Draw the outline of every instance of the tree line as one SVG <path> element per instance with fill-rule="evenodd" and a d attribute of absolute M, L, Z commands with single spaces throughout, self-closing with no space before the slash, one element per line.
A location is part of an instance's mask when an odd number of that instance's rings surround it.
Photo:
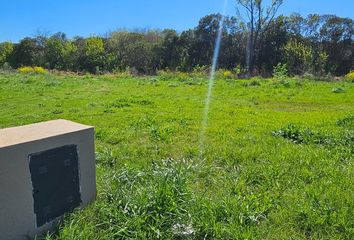
<path fill-rule="evenodd" d="M 199 23 L 195 28 L 180 32 L 171 29 L 138 31 L 115 31 L 104 36 L 76 37 L 68 39 L 64 33 L 57 33 L 51 36 L 26 37 L 17 43 L 6 42 L 0 43 L 0 66 L 15 68 L 23 66 L 41 66 L 48 69 L 79 72 L 101 73 L 130 70 L 142 74 L 154 74 L 157 70 L 190 71 L 198 67 L 211 65 L 215 41 L 222 16 L 218 14 L 211 14 L 200 19 Z M 344 75 L 353 69 L 354 57 L 354 45 L 353 41 L 354 23 L 351 18 L 344 18 L 333 15 L 322 15 L 312 14 L 305 17 L 298 14 L 287 16 L 281 15 L 268 20 L 266 30 L 256 42 L 252 42 L 252 74 L 268 76 L 272 74 L 273 68 L 279 64 L 283 64 L 291 75 L 299 75 L 307 73 L 318 75 Z M 238 17 L 225 17 L 222 33 L 222 42 L 218 64 L 218 68 L 233 70 L 240 74 L 249 68 L 250 29 L 248 25 Z"/>

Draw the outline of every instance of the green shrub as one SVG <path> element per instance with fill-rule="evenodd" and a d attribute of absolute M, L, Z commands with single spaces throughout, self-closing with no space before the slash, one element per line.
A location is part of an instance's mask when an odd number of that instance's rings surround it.
<path fill-rule="evenodd" d="M 344 93 L 345 91 L 345 89 L 341 87 L 336 87 L 332 89 L 332 92 L 335 93 Z"/>
<path fill-rule="evenodd" d="M 279 130 L 273 132 L 273 136 L 279 136 L 291 141 L 292 142 L 298 144 L 312 144 L 310 143 L 319 144 L 325 144 L 323 145 L 329 144 L 334 141 L 334 139 L 328 136 L 315 132 L 308 128 L 302 129 L 301 128 L 297 126 L 292 124 L 288 124 L 286 127 Z"/>
<path fill-rule="evenodd" d="M 166 81 L 170 80 L 176 77 L 174 76 L 177 75 L 173 72 L 167 69 L 165 70 L 161 70 L 157 71 L 157 77 L 158 75 L 160 79 Z"/>
<path fill-rule="evenodd" d="M 281 78 L 286 78 L 288 75 L 288 69 L 287 64 L 278 63 L 275 67 L 274 65 L 273 72 L 273 77 L 276 78 L 280 79 Z"/>
<path fill-rule="evenodd" d="M 132 73 L 131 73 L 129 68 L 128 68 L 124 71 L 120 71 L 119 69 L 115 69 L 113 72 L 115 77 L 122 78 L 129 78 L 133 76 Z"/>
<path fill-rule="evenodd" d="M 202 65 L 198 65 L 194 67 L 192 72 L 193 76 L 202 77 L 204 77 L 208 75 L 210 70 L 209 67 L 210 66 Z"/>
<path fill-rule="evenodd" d="M 354 136 L 353 132 L 349 131 L 344 131 L 340 133 L 342 134 L 336 135 L 331 135 L 325 134 L 318 132 L 313 131 L 307 127 L 303 129 L 297 126 L 292 124 L 288 124 L 287 126 L 277 131 L 272 132 L 273 136 L 279 136 L 292 142 L 298 144 L 315 144 L 322 145 L 327 147 L 334 148 L 346 146 L 353 146 L 354 142 Z M 336 123 L 337 125 L 344 124 L 352 120 L 350 119 L 345 119 Z"/>
<path fill-rule="evenodd" d="M 246 73 L 248 71 L 239 64 L 233 69 L 233 72 L 238 76 Z"/>
<path fill-rule="evenodd" d="M 9 61 L 9 58 L 13 51 L 13 43 L 9 42 L 2 42 L 4 43 L 0 43 L 0 66 L 4 65 L 5 63 Z"/>
<path fill-rule="evenodd" d="M 291 141 L 292 142 L 300 144 L 303 143 L 308 143 L 309 141 L 313 136 L 314 135 L 311 130 L 307 129 L 305 130 L 300 129 L 300 128 L 292 124 L 288 124 L 286 127 L 279 130 L 273 132 L 273 136 L 279 136 Z"/>

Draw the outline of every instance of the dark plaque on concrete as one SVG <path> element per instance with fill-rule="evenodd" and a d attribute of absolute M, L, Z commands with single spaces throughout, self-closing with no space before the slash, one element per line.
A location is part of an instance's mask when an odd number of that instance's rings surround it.
<path fill-rule="evenodd" d="M 39 227 L 68 212 L 79 206 L 81 202 L 79 177 L 78 154 L 76 145 L 68 145 L 37 153 L 29 154 L 29 165 L 33 189 L 34 209 L 36 216 L 36 225 Z"/>

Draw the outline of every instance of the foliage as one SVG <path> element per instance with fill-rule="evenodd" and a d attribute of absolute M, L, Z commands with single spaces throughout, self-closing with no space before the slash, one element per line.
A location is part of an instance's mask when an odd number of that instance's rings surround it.
<path fill-rule="evenodd" d="M 242 7 L 245 13 L 243 19 L 247 18 L 247 22 L 243 24 L 247 26 L 248 30 L 247 42 L 245 46 L 246 52 L 246 64 L 245 64 L 249 74 L 252 74 L 255 65 L 255 61 L 259 56 L 260 48 L 259 50 L 260 44 L 263 40 L 265 33 L 268 31 L 270 24 L 273 20 L 279 8 L 282 4 L 284 0 L 272 0 L 269 6 L 265 6 L 266 1 L 258 0 L 255 1 L 251 0 L 236 0 L 237 4 Z M 241 14 L 239 8 L 238 10 L 239 14 Z"/>
<path fill-rule="evenodd" d="M 23 39 L 18 43 L 0 43 L 0 65 L 8 62 L 12 68 L 16 69 L 22 66 L 39 66 L 53 70 L 76 72 L 87 72 L 100 74 L 110 72 L 123 72 L 127 69 L 134 74 L 153 75 L 160 71 L 168 70 L 172 72 L 192 72 L 195 77 L 197 68 L 202 67 L 209 70 L 214 52 L 216 38 L 222 16 L 218 14 L 210 14 L 200 19 L 197 27 L 179 33 L 172 29 L 159 30 L 115 31 L 103 37 L 76 37 L 69 40 L 64 33 L 57 33 L 49 37 L 45 36 L 28 37 Z M 245 6 L 257 4 L 253 12 L 257 17 L 253 20 L 254 31 L 252 36 L 251 29 L 252 24 L 246 24 L 240 16 L 234 17 L 225 16 L 222 32 L 221 46 L 217 68 L 231 71 L 240 77 L 248 77 L 250 72 L 267 77 L 272 75 L 274 67 L 279 63 L 288 64 L 288 75 L 301 75 L 306 73 L 323 77 L 328 75 L 343 76 L 353 69 L 354 58 L 353 43 L 353 20 L 330 15 L 318 15 L 314 14 L 304 17 L 297 14 L 274 17 L 277 8 L 282 1 L 272 1 L 270 8 L 266 9 L 263 1 L 237 1 Z M 241 16 L 246 16 L 244 11 L 239 10 Z M 263 18 L 269 14 L 269 19 Z M 197 71 L 202 73 L 203 69 Z"/>
<path fill-rule="evenodd" d="M 13 44 L 10 42 L 2 42 L 4 43 L 0 43 L 0 66 L 4 65 L 5 63 L 9 62 L 9 58 L 11 55 L 13 51 Z"/>
<path fill-rule="evenodd" d="M 35 73 L 40 73 L 41 74 L 49 72 L 48 71 L 42 67 L 41 67 L 35 66 L 37 67 L 33 67 L 34 74 Z"/>
<path fill-rule="evenodd" d="M 346 76 L 345 74 L 345 77 L 346 79 L 350 81 L 354 82 L 354 71 L 349 72 Z"/>
<path fill-rule="evenodd" d="M 102 70 L 104 66 L 104 53 L 105 49 L 104 48 L 104 44 L 102 39 L 98 37 L 92 37 L 85 39 L 83 49 L 83 55 L 84 57 L 82 61 L 83 61 L 84 67 L 90 71 L 92 73 L 99 73 L 101 68 Z"/>
<path fill-rule="evenodd" d="M 288 42 L 284 48 L 286 62 L 290 70 L 290 72 L 297 74 L 302 74 L 311 69 L 312 65 L 313 53 L 313 49 L 309 46 L 307 46 L 303 43 L 295 39 L 293 39 Z"/>
<path fill-rule="evenodd" d="M 19 73 L 25 74 L 32 73 L 43 74 L 48 72 L 47 70 L 42 67 L 37 67 L 39 66 L 34 67 L 30 67 L 26 66 L 28 67 L 21 67 L 17 69 Z"/>
<path fill-rule="evenodd" d="M 36 66 L 36 65 L 40 66 L 44 64 L 43 62 L 44 48 L 43 42 L 41 38 L 37 37 L 39 38 L 26 38 L 20 41 L 20 43 L 14 45 L 14 47 L 12 53 L 10 57 L 10 63 L 14 69 L 23 66 Z"/>
<path fill-rule="evenodd" d="M 18 72 L 26 74 L 27 73 L 33 73 L 34 71 L 33 67 L 21 67 L 17 69 L 18 71 Z"/>
<path fill-rule="evenodd" d="M 220 69 L 216 71 L 216 78 L 225 79 L 231 79 L 235 77 L 235 75 L 232 71 L 223 69 Z"/>
<path fill-rule="evenodd" d="M 233 72 L 238 76 L 240 76 L 246 73 L 246 69 L 245 69 L 240 65 L 242 64 L 238 64 L 237 66 L 233 68 Z"/>
<path fill-rule="evenodd" d="M 273 77 L 280 79 L 285 78 L 288 76 L 288 68 L 287 64 L 278 63 L 278 65 L 276 65 L 273 69 Z"/>
<path fill-rule="evenodd" d="M 312 130 L 308 129 L 302 129 L 292 124 L 290 124 L 286 126 L 286 127 L 274 132 L 273 133 L 274 136 L 280 136 L 293 142 L 299 144 L 305 143 L 322 142 L 325 137 L 317 133 L 314 133 Z"/>
<path fill-rule="evenodd" d="M 118 70 L 113 71 L 114 76 L 121 78 L 128 78 L 133 77 L 133 74 L 131 73 L 129 68 L 128 67 L 125 71 L 121 71 L 117 69 Z"/>
<path fill-rule="evenodd" d="M 320 76 L 325 74 L 325 72 L 327 61 L 329 56 L 325 51 L 321 50 L 318 50 L 314 52 L 314 53 L 312 65 L 311 72 L 315 74 Z"/>

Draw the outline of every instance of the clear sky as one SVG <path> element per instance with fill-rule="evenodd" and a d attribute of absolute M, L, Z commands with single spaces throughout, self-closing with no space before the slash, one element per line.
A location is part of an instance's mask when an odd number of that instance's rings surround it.
<path fill-rule="evenodd" d="M 211 13 L 222 12 L 223 0 L 0 0 L 0 42 L 5 41 L 11 41 L 16 42 L 20 39 L 26 36 L 33 36 L 39 32 L 55 33 L 59 31 L 64 32 L 70 37 L 78 35 L 83 36 L 98 35 L 121 28 L 133 29 L 140 28 L 155 28 L 159 29 L 168 28 L 172 28 L 181 31 L 196 26 L 201 17 Z M 329 14 L 335 14 L 342 17 L 349 17 L 354 18 L 354 0 L 284 0 L 284 3 L 279 12 L 287 15 L 293 12 L 298 12 L 305 16 L 310 13 Z M 229 0 L 227 10 L 227 15 L 234 15 L 236 6 L 235 0 Z"/>

